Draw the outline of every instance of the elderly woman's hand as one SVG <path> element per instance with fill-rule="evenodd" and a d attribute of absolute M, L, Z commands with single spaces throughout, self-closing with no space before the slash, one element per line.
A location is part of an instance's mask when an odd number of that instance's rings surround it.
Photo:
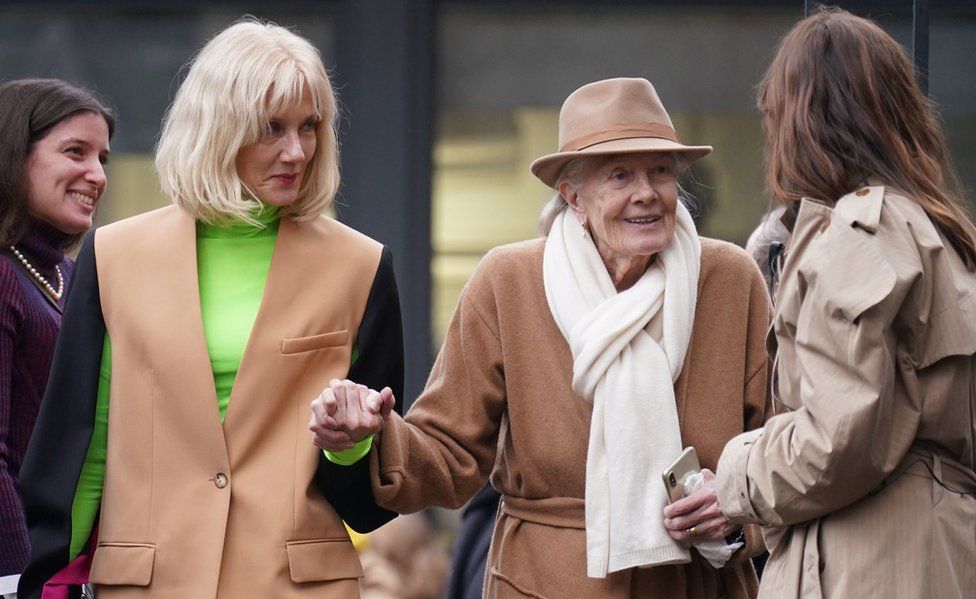
<path fill-rule="evenodd" d="M 312 414 L 308 427 L 313 434 L 313 443 L 326 451 L 336 452 L 352 448 L 355 443 L 382 430 L 386 418 L 388 418 L 395 401 L 392 391 L 387 387 L 380 393 L 348 380 L 333 379 L 330 384 L 311 404 Z"/>
<path fill-rule="evenodd" d="M 676 540 L 693 544 L 709 541 L 719 541 L 740 528 L 740 526 L 728 520 L 721 511 L 714 485 L 715 474 L 706 468 L 701 470 L 705 481 L 704 485 L 692 494 L 671 504 L 664 509 L 665 520 L 664 524 L 670 536 Z"/>

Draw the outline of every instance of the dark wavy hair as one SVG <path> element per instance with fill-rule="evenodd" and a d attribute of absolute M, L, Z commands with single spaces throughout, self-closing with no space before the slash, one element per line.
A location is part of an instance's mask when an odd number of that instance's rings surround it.
<path fill-rule="evenodd" d="M 19 79 L 0 84 L 0 247 L 6 247 L 20 241 L 27 232 L 29 225 L 27 163 L 34 146 L 61 122 L 81 112 L 89 112 L 102 116 L 107 124 L 110 139 L 115 130 L 115 113 L 103 104 L 89 91 L 59 79 Z M 64 243 L 65 248 L 73 246 L 83 237 L 82 233 L 69 237 Z"/>
<path fill-rule="evenodd" d="M 865 183 L 865 179 L 873 175 L 912 198 L 925 212 L 972 272 L 976 269 L 976 245 L 973 238 L 973 225 L 964 201 L 962 187 L 953 168 L 937 111 L 916 83 L 913 67 L 905 49 L 873 22 L 836 8 L 825 8 L 801 21 L 785 36 L 759 87 L 758 100 L 766 141 L 766 187 L 774 201 L 790 205 L 807 196 L 832 203 Z"/>

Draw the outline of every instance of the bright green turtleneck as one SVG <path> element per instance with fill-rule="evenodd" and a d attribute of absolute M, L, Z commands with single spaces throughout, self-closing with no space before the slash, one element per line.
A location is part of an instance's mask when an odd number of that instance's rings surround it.
<path fill-rule="evenodd" d="M 240 221 L 224 226 L 197 224 L 197 267 L 203 328 L 214 378 L 221 421 L 225 417 L 234 381 L 238 372 L 250 332 L 254 324 L 267 278 L 278 230 L 278 210 L 270 207 L 255 217 L 263 226 L 257 227 Z"/>

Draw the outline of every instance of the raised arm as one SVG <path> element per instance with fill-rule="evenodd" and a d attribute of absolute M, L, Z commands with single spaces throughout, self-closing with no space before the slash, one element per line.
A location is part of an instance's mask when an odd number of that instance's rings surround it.
<path fill-rule="evenodd" d="M 375 496 L 379 504 L 403 514 L 431 506 L 460 507 L 484 484 L 494 464 L 498 434 L 507 402 L 502 354 L 493 295 L 485 263 L 492 261 L 489 255 L 464 290 L 425 390 L 404 419 L 394 412 L 384 422 L 379 414 L 373 418 L 374 448 L 370 455 L 370 468 Z M 359 419 L 369 420 L 369 413 L 382 412 L 392 398 L 387 394 L 353 393 L 354 386 L 346 391 L 359 397 L 358 410 L 347 410 L 344 418 L 335 407 L 330 415 L 324 407 L 321 411 L 323 422 L 329 416 L 336 422 L 334 427 L 352 432 Z M 348 397 L 338 400 L 344 404 Z"/>
<path fill-rule="evenodd" d="M 899 360 L 896 321 L 906 297 L 922 271 L 909 242 L 892 238 L 868 238 L 869 233 L 834 222 L 816 244 L 811 244 L 799 274 L 807 284 L 797 315 L 793 365 L 798 371 L 798 410 L 772 417 L 763 429 L 734 438 L 726 447 L 719 464 L 717 486 L 723 512 L 737 521 L 780 526 L 810 520 L 841 508 L 865 496 L 890 473 L 913 442 L 921 414 L 906 403 L 897 401 Z M 885 257 L 895 255 L 900 262 L 891 264 Z"/>
<path fill-rule="evenodd" d="M 429 506 L 460 507 L 485 483 L 495 463 L 498 436 L 507 405 L 507 393 L 493 279 L 500 274 L 494 271 L 494 256 L 489 253 L 465 287 L 424 391 L 404 418 L 392 414 L 377 439 L 378 448 L 370 456 L 374 491 L 380 504 L 402 513 L 412 512 Z"/>

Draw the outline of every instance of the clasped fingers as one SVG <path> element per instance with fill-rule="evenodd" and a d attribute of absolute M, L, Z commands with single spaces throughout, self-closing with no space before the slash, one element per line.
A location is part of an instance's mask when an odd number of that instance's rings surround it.
<path fill-rule="evenodd" d="M 348 433 L 339 429 L 338 424 L 333 416 L 335 408 L 334 396 L 331 401 L 327 400 L 324 393 L 314 399 L 311 404 L 312 413 L 309 422 L 309 429 L 312 434 L 312 442 L 321 449 L 335 453 L 354 447 L 354 442 Z"/>
<path fill-rule="evenodd" d="M 352 442 L 357 442 L 382 430 L 384 423 L 384 416 L 381 412 L 382 402 L 379 398 L 380 394 L 352 381 L 333 379 L 330 384 L 312 403 L 313 421 L 310 425 L 314 434 L 327 435 L 331 439 L 338 437 L 331 431 L 340 431 L 346 434 Z"/>

